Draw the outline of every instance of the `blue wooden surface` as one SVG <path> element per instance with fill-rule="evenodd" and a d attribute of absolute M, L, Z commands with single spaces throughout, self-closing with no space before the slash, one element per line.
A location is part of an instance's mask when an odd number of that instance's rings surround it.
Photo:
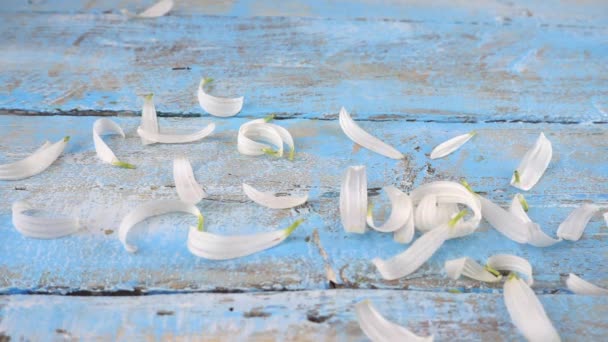
<path fill-rule="evenodd" d="M 608 334 L 607 302 L 569 294 L 562 280 L 570 272 L 607 287 L 608 229 L 598 215 L 590 224 L 581 240 L 541 249 L 511 242 L 484 223 L 474 235 L 450 241 L 426 264 L 411 276 L 397 281 L 383 281 L 369 261 L 374 257 L 388 257 L 405 249 L 388 235 L 371 232 L 361 236 L 345 234 L 339 222 L 338 195 L 342 174 L 348 165 L 367 164 L 371 199 L 377 204 L 386 200 L 378 189 L 391 183 L 406 191 L 431 180 L 466 178 L 473 187 L 505 206 L 516 190 L 508 185 L 512 171 L 541 130 L 552 140 L 555 156 L 544 178 L 526 196 L 531 206 L 530 216 L 551 236 L 568 213 L 585 200 L 608 208 L 608 83 L 607 4 L 602 2 L 438 2 L 313 1 L 278 5 L 269 1 L 184 1 L 167 17 L 150 20 L 129 20 L 118 14 L 118 8 L 141 9 L 149 2 L 139 1 L 11 1 L 0 4 L 0 163 L 24 158 L 46 140 L 73 137 L 63 156 L 43 174 L 21 181 L 0 183 L 0 294 L 0 336 L 31 339 L 82 338 L 163 339 L 210 334 L 210 341 L 226 338 L 226 332 L 263 339 L 346 340 L 362 338 L 350 310 L 355 300 L 373 296 L 398 322 L 436 334 L 440 340 L 513 340 L 519 337 L 504 310 L 500 285 L 487 285 L 467 280 L 448 281 L 441 268 L 445 260 L 467 255 L 481 262 L 494 253 L 512 253 L 528 258 L 534 268 L 536 289 L 564 340 L 590 340 Z M 214 263 L 191 256 L 186 247 L 186 230 L 193 218 L 177 214 L 151 220 L 134 229 L 133 239 L 142 249 L 134 256 L 124 251 L 116 236 L 120 219 L 132 208 L 152 198 L 176 198 L 170 162 L 178 153 L 190 157 L 196 177 L 212 195 L 199 205 L 210 231 L 229 234 L 261 231 L 284 227 L 300 216 L 308 219 L 283 245 L 248 258 Z M 243 121 L 275 112 L 294 136 L 298 152 L 295 161 L 240 156 L 236 149 L 236 131 Z M 19 236 L 10 222 L 10 203 L 27 197 L 47 209 L 80 217 L 86 229 L 73 236 L 47 242 Z M 196 144 L 142 146 L 135 133 L 141 104 L 136 95 L 154 91 L 164 127 L 192 129 L 213 121 L 218 127 L 214 136 Z M 391 160 L 355 146 L 340 130 L 336 117 L 344 104 L 365 129 L 391 143 L 408 157 L 402 161 Z M 109 114 L 126 130 L 127 139 L 107 139 L 119 159 L 138 165 L 136 170 L 117 169 L 97 160 L 90 135 L 94 120 Z M 194 93 L 201 76 L 215 77 L 214 94 L 246 96 L 243 112 L 231 119 L 217 119 L 202 113 Z M 311 191 L 306 207 L 279 212 L 264 209 L 247 200 L 239 187 L 243 181 L 272 192 Z M 473 130 L 480 133 L 458 152 L 440 161 L 427 159 L 432 148 L 444 139 Z M 19 296 L 27 294 L 167 294 L 142 298 Z M 334 312 L 334 319 L 317 326 L 305 319 L 309 308 Z M 360 289 L 323 292 L 329 286 L 325 266 L 339 274 L 339 287 Z M 258 306 L 272 315 L 244 320 L 243 313 Z M 247 291 L 261 294 L 181 293 Z M 156 310 L 175 311 L 174 317 L 156 316 Z M 224 302 L 235 303 L 236 312 L 226 311 Z M 49 324 L 32 324 L 34 315 Z M 321 246 L 316 245 L 313 230 L 317 229 Z M 388 214 L 376 205 L 379 217 Z M 288 291 L 271 296 L 265 291 Z M 450 294 L 454 288 L 468 294 Z M 382 291 L 378 288 L 410 291 Z"/>

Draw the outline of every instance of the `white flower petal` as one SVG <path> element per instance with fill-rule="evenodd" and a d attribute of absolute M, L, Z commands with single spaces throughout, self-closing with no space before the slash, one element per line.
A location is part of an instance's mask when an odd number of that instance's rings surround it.
<path fill-rule="evenodd" d="M 301 205 L 305 203 L 308 199 L 308 195 L 302 196 L 276 196 L 271 192 L 264 192 L 257 190 L 251 186 L 243 182 L 242 186 L 244 191 L 248 198 L 257 203 L 265 207 L 276 209 L 284 209 L 296 207 Z"/>
<path fill-rule="evenodd" d="M 211 134 L 215 129 L 215 124 L 211 123 L 201 130 L 195 132 L 184 134 L 168 134 L 160 132 L 158 121 L 152 94 L 145 96 L 142 111 L 141 123 L 137 130 L 138 135 L 140 136 L 143 144 L 145 145 L 157 143 L 176 144 L 188 143 L 200 140 Z"/>
<path fill-rule="evenodd" d="M 365 166 L 350 166 L 347 170 L 341 186 L 339 207 L 340 209 L 341 221 L 346 232 L 357 233 L 361 234 L 365 232 L 366 226 L 367 200 L 367 179 Z"/>
<path fill-rule="evenodd" d="M 111 120 L 106 118 L 102 118 L 97 120 L 96 120 L 93 126 L 93 139 L 97 157 L 103 161 L 112 165 L 124 168 L 135 168 L 135 166 L 121 161 L 117 158 L 113 152 L 102 139 L 100 135 L 105 135 L 116 134 L 125 139 L 125 135 L 122 129 L 118 124 Z"/>
<path fill-rule="evenodd" d="M 54 144 L 47 142 L 26 158 L 16 162 L 0 165 L 0 180 L 19 180 L 31 177 L 40 173 L 47 169 L 62 153 L 70 138 L 71 137 L 67 136 Z"/>
<path fill-rule="evenodd" d="M 339 122 L 342 129 L 347 136 L 354 142 L 372 151 L 393 159 L 400 159 L 405 158 L 403 154 L 391 146 L 368 133 L 356 124 L 344 107 L 342 107 L 339 114 Z"/>
<path fill-rule="evenodd" d="M 572 211 L 566 219 L 559 226 L 557 232 L 557 236 L 563 239 L 574 241 L 578 241 L 581 237 L 590 219 L 599 211 L 599 207 L 593 204 L 586 203 Z"/>
<path fill-rule="evenodd" d="M 413 239 L 415 231 L 414 213 L 413 208 L 410 203 L 410 212 L 409 217 L 405 225 L 394 232 L 393 237 L 394 241 L 401 243 L 406 244 L 410 243 Z"/>
<path fill-rule="evenodd" d="M 280 132 L 274 127 L 277 125 L 271 125 L 267 123 L 262 119 L 257 119 L 243 124 L 239 129 L 237 140 L 237 147 L 240 154 L 255 156 L 266 154 L 268 153 L 280 157 L 283 155 L 283 138 Z"/>
<path fill-rule="evenodd" d="M 188 238 L 188 248 L 192 254 L 204 258 L 214 260 L 224 260 L 242 257 L 271 248 L 279 244 L 287 238 L 303 220 L 297 220 L 289 227 L 285 229 L 270 232 L 254 234 L 234 236 L 222 236 L 198 230 L 194 227 L 190 227 Z"/>
<path fill-rule="evenodd" d="M 80 227 L 77 219 L 67 218 L 40 217 L 27 215 L 26 212 L 31 211 L 39 211 L 26 201 L 18 201 L 12 204 L 12 218 L 13 224 L 18 231 L 22 234 L 29 237 L 43 239 L 50 239 L 57 238 L 71 234 L 79 230 Z"/>
<path fill-rule="evenodd" d="M 534 223 L 526 223 L 518 217 L 509 212 L 482 196 L 478 196 L 481 203 L 483 218 L 502 234 L 514 241 L 520 243 L 527 243 L 529 240 L 529 233 L 531 229 L 529 226 Z"/>
<path fill-rule="evenodd" d="M 118 237 L 121 242 L 127 251 L 133 253 L 137 251 L 137 246 L 127 243 L 127 235 L 131 228 L 138 223 L 148 218 L 174 212 L 182 212 L 191 214 L 198 217 L 200 226 L 202 225 L 203 219 L 202 215 L 196 206 L 182 202 L 178 200 L 153 200 L 143 204 L 136 208 L 124 217 L 120 225 Z"/>
<path fill-rule="evenodd" d="M 542 132 L 539 136 L 532 148 L 527 151 L 511 180 L 511 185 L 515 187 L 526 191 L 531 189 L 540 179 L 550 163 L 552 156 L 552 147 L 551 143 Z"/>
<path fill-rule="evenodd" d="M 513 323 L 525 337 L 528 341 L 535 342 L 555 342 L 560 341 L 560 337 L 546 314 L 542 305 L 530 287 L 523 281 L 517 277 L 513 277 L 504 283 L 504 301 L 510 316 Z"/>
<path fill-rule="evenodd" d="M 608 212 L 605 212 L 603 215 L 606 225 L 608 226 Z"/>
<path fill-rule="evenodd" d="M 391 342 L 395 341 L 406 342 L 433 342 L 433 336 L 425 337 L 421 337 L 415 334 L 403 327 L 387 320 L 380 314 L 369 300 L 365 300 L 355 304 L 355 310 L 358 322 L 361 329 L 369 339 L 375 342 Z"/>
<path fill-rule="evenodd" d="M 213 80 L 207 78 L 201 79 L 198 89 L 198 100 L 201 107 L 209 114 L 220 117 L 229 117 L 238 114 L 241 110 L 243 105 L 244 97 L 232 98 L 217 97 L 207 94 L 204 89 L 204 86 Z"/>
<path fill-rule="evenodd" d="M 375 230 L 382 232 L 393 232 L 405 226 L 408 222 L 412 213 L 412 202 L 409 196 L 393 186 L 388 186 L 383 188 L 389 198 L 391 205 L 391 213 L 388 219 L 381 226 L 376 226 L 373 221 L 373 215 L 372 210 L 368 211 L 367 220 L 368 225 Z"/>
<path fill-rule="evenodd" d="M 502 276 L 496 276 L 490 272 L 485 268 L 475 261 L 467 257 L 456 259 L 446 261 L 445 265 L 445 269 L 448 276 L 453 279 L 458 279 L 462 275 L 466 276 L 466 277 L 485 282 L 496 282 L 502 279 Z"/>
<path fill-rule="evenodd" d="M 601 296 L 608 295 L 608 290 L 597 286 L 589 282 L 582 279 L 574 274 L 570 273 L 566 281 L 567 286 L 569 290 L 576 294 L 584 295 Z"/>
<path fill-rule="evenodd" d="M 377 258 L 371 260 L 377 268 L 383 278 L 387 280 L 394 280 L 408 275 L 414 272 L 423 264 L 438 250 L 448 237 L 450 228 L 446 223 L 420 236 L 408 249 L 401 253 L 394 256 L 388 260 L 384 260 Z"/>
<path fill-rule="evenodd" d="M 195 179 L 191 165 L 188 159 L 184 157 L 180 157 L 173 160 L 173 175 L 177 193 L 181 201 L 190 204 L 195 204 L 199 202 L 208 195 L 205 192 Z"/>
<path fill-rule="evenodd" d="M 418 204 L 415 210 L 415 220 L 416 228 L 421 231 L 426 232 L 437 227 L 438 226 L 449 221 L 452 217 L 460 211 L 457 204 L 453 203 L 443 203 L 439 204 L 437 201 L 437 196 L 432 193 L 423 197 Z"/>
<path fill-rule="evenodd" d="M 502 271 L 507 271 L 516 272 L 520 274 L 525 276 L 527 282 L 531 287 L 533 284 L 533 280 L 532 267 L 529 262 L 525 259 L 514 255 L 506 254 L 498 254 L 490 257 L 487 261 L 488 266 L 495 270 Z"/>
<path fill-rule="evenodd" d="M 471 132 L 466 134 L 460 135 L 450 139 L 440 144 L 434 148 L 430 155 L 430 159 L 436 159 L 444 157 L 450 154 L 462 146 L 476 134 L 475 132 Z"/>
<path fill-rule="evenodd" d="M 154 18 L 163 16 L 170 12 L 174 5 L 174 0 L 161 0 L 145 10 L 140 13 L 135 15 L 136 17 L 141 18 Z M 129 14 L 128 12 L 125 13 Z"/>
<path fill-rule="evenodd" d="M 527 224 L 527 226 L 529 229 L 529 234 L 527 243 L 536 247 L 547 247 L 559 242 L 563 239 L 555 239 L 546 234 L 541 230 L 540 226 L 532 221 L 527 214 L 523 204 L 527 204 L 524 197 L 520 194 L 516 194 L 513 198 L 511 205 L 509 209 L 509 212 L 517 217 Z"/>

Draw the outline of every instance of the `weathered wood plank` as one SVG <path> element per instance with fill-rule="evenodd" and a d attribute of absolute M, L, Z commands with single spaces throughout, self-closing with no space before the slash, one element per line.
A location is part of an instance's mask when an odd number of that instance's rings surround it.
<path fill-rule="evenodd" d="M 132 297 L 0 296 L 0 333 L 16 341 L 25 340 L 47 341 L 61 339 L 131 341 L 139 340 L 242 341 L 367 341 L 358 325 L 353 308 L 354 303 L 364 299 L 371 299 L 386 317 L 423 335 L 432 334 L 441 341 L 518 341 L 523 339 L 511 322 L 503 302 L 502 294 L 456 294 L 401 291 L 338 290 L 334 291 L 313 291 L 264 294 L 217 294 L 165 295 Z M 539 295 L 540 299 L 564 341 L 601 341 L 608 332 L 608 297 L 596 298 L 572 295 Z"/>
<path fill-rule="evenodd" d="M 22 158 L 48 139 L 58 139 L 68 134 L 73 137 L 64 155 L 44 173 L 24 181 L 0 182 L 0 237 L 0 288 L 6 292 L 140 291 L 184 291 L 322 289 L 328 286 L 322 258 L 310 235 L 317 228 L 331 267 L 343 276 L 344 286 L 362 288 L 379 287 L 444 290 L 458 288 L 464 291 L 493 291 L 486 286 L 466 280 L 447 281 L 441 266 L 446 259 L 469 256 L 482 262 L 495 253 L 513 253 L 530 259 L 534 267 L 537 290 L 549 292 L 564 291 L 562 276 L 572 271 L 600 284 L 608 285 L 608 274 L 599 266 L 605 264 L 608 251 L 606 228 L 599 217 L 591 222 L 582 240 L 575 243 L 568 242 L 542 249 L 512 243 L 485 224 L 474 235 L 451 241 L 427 264 L 407 279 L 391 282 L 382 281 L 369 261 L 374 257 L 388 257 L 406 248 L 393 242 L 391 235 L 369 232 L 364 235 L 345 235 L 339 220 L 338 200 L 341 178 L 348 165 L 367 164 L 371 199 L 380 204 L 379 188 L 392 183 L 405 191 L 431 180 L 466 178 L 475 188 L 502 204 L 508 203 L 516 190 L 508 185 L 512 171 L 541 129 L 553 141 L 554 161 L 542 180 L 527 196 L 531 206 L 530 214 L 551 235 L 574 207 L 585 201 L 592 201 L 604 207 L 608 204 L 607 132 L 604 125 L 466 124 L 427 123 L 390 121 L 360 123 L 368 130 L 396 146 L 408 156 L 405 161 L 394 161 L 357 147 L 341 132 L 337 121 L 295 119 L 276 121 L 294 133 L 298 153 L 294 162 L 263 157 L 257 158 L 239 155 L 236 149 L 236 130 L 246 119 L 216 120 L 218 127 L 213 137 L 192 145 L 156 145 L 143 147 L 135 133 L 139 118 L 114 118 L 127 131 L 127 139 L 109 138 L 109 143 L 119 158 L 137 165 L 137 170 L 118 169 L 102 163 L 96 158 L 90 133 L 95 117 L 34 117 L 0 116 L 0 150 L 7 151 L 0 162 Z M 260 231 L 284 227 L 300 216 L 308 220 L 283 245 L 251 257 L 225 262 L 205 261 L 192 256 L 186 248 L 186 229 L 195 220 L 185 215 L 174 215 L 153 220 L 135 229 L 132 238 L 141 248 L 137 255 L 129 255 L 118 242 L 116 230 L 122 217 L 138 204 L 153 198 L 177 198 L 173 185 L 171 159 L 180 154 L 189 156 L 197 178 L 212 196 L 200 204 L 210 231 L 231 234 Z M 80 217 L 86 229 L 73 236 L 49 242 L 22 237 L 11 225 L 10 206 L 14 200 L 28 198 L 43 208 Z M 282 192 L 310 191 L 310 201 L 305 207 L 282 211 L 264 209 L 247 200 L 240 187 L 245 181 L 261 189 Z M 442 160 L 432 161 L 426 156 L 436 144 L 448 137 L 469 131 L 474 128 L 479 134 L 458 152 Z M 201 127 L 209 120 L 198 118 L 170 118 L 161 120 L 163 127 L 181 129 Z"/>
<path fill-rule="evenodd" d="M 343 105 L 367 118 L 405 118 L 417 120 L 466 121 L 522 120 L 536 122 L 608 122 L 608 50 L 605 43 L 608 25 L 593 27 L 564 25 L 557 22 L 539 24 L 533 18 L 496 23 L 493 17 L 483 21 L 444 21 L 344 20 L 274 17 L 247 18 L 202 16 L 165 17 L 154 20 L 128 20 L 120 15 L 5 14 L 0 14 L 0 33 L 3 47 L 0 51 L 0 108 L 16 113 L 76 113 L 111 114 L 139 110 L 135 95 L 153 91 L 158 95 L 160 111 L 176 114 L 203 114 L 194 95 L 201 76 L 211 76 L 218 80 L 213 92 L 226 95 L 243 94 L 246 99 L 242 116 L 278 112 L 287 117 L 329 118 Z"/>

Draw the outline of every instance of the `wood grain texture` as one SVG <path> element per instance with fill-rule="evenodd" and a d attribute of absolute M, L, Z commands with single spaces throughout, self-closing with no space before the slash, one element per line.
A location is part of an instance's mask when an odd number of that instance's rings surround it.
<path fill-rule="evenodd" d="M 223 95 L 245 95 L 245 105 L 241 115 L 259 115 L 276 112 L 285 117 L 328 118 L 342 106 L 373 119 L 402 118 L 420 121 L 427 120 L 469 122 L 505 120 L 511 121 L 583 123 L 608 121 L 608 72 L 607 25 L 592 27 L 538 22 L 527 17 L 505 23 L 488 16 L 484 21 L 442 21 L 360 20 L 284 17 L 263 17 L 171 16 L 148 20 L 131 20 L 117 14 L 62 14 L 0 13 L 0 34 L 3 48 L 0 52 L 0 108 L 15 113 L 80 114 L 98 115 L 137 111 L 136 95 L 154 91 L 162 100 L 161 110 L 172 115 L 202 115 L 195 96 L 197 84 L 204 75 L 217 79 L 213 93 Z"/>
<path fill-rule="evenodd" d="M 11 152 L 2 161 L 19 159 L 36 149 L 46 139 L 56 140 L 68 134 L 73 137 L 63 156 L 44 173 L 26 180 L 0 183 L 2 193 L 0 227 L 4 243 L 0 245 L 0 287 L 5 293 L 36 292 L 61 293 L 83 291 L 109 292 L 122 290 L 134 292 L 293 290 L 328 288 L 324 262 L 316 245 L 309 239 L 316 228 L 330 267 L 341 276 L 338 286 L 358 288 L 460 289 L 464 291 L 485 292 L 493 289 L 468 280 L 448 281 L 442 271 L 444 261 L 466 255 L 482 262 L 495 253 L 513 253 L 529 259 L 533 264 L 538 291 L 564 292 L 563 275 L 573 271 L 601 284 L 607 281 L 606 272 L 597 272 L 608 256 L 606 227 L 599 215 L 589 225 L 582 240 L 574 243 L 564 242 L 549 248 L 537 248 L 512 242 L 484 224 L 476 234 L 450 241 L 426 264 L 414 274 L 399 281 L 383 281 L 369 261 L 374 257 L 390 257 L 406 247 L 393 242 L 391 235 L 369 232 L 364 235 L 345 234 L 339 220 L 338 199 L 342 175 L 349 165 L 367 165 L 370 198 L 376 205 L 379 220 L 389 214 L 380 187 L 391 184 L 408 191 L 414 187 L 433 180 L 466 178 L 476 189 L 501 204 L 508 204 L 516 189 L 508 186 L 512 171 L 542 129 L 553 143 L 554 155 L 551 166 L 539 184 L 526 194 L 531 207 L 530 215 L 551 235 L 573 208 L 588 200 L 606 208 L 608 201 L 608 172 L 605 158 L 608 148 L 606 125 L 463 124 L 445 123 L 361 122 L 362 126 L 395 146 L 408 157 L 402 161 L 394 161 L 356 146 L 341 131 L 337 121 L 294 119 L 276 121 L 294 133 L 297 149 L 296 160 L 242 156 L 236 150 L 237 129 L 246 119 L 213 120 L 219 126 L 213 136 L 196 144 L 142 146 L 135 132 L 139 118 L 115 118 L 127 133 L 127 139 L 107 138 L 119 159 L 138 165 L 136 170 L 118 169 L 97 160 L 90 134 L 95 117 L 34 117 L 0 116 L 0 150 Z M 196 220 L 186 215 L 172 215 L 152 220 L 135 228 L 131 239 L 141 247 L 137 255 L 128 254 L 117 240 L 117 229 L 122 217 L 137 205 L 153 198 L 178 198 L 173 185 L 171 160 L 178 155 L 185 155 L 191 160 L 197 178 L 211 196 L 200 204 L 210 231 L 226 234 L 243 234 L 285 227 L 299 217 L 307 220 L 286 242 L 273 249 L 247 258 L 221 262 L 208 261 L 193 257 L 186 248 L 187 227 Z M 11 225 L 10 206 L 13 201 L 26 198 L 45 209 L 79 217 L 85 228 L 75 236 L 49 241 L 24 238 Z M 240 189 L 244 181 L 262 190 L 296 194 L 310 191 L 310 201 L 304 206 L 289 210 L 269 210 L 249 201 Z M 451 136 L 468 132 L 474 127 L 479 134 L 456 153 L 444 159 L 432 161 L 426 156 L 436 144 Z M 167 129 L 193 129 L 206 125 L 210 118 L 161 118 L 161 126 Z"/>
<path fill-rule="evenodd" d="M 422 335 L 433 334 L 437 341 L 523 341 L 522 337 L 511 323 L 500 293 L 490 294 L 455 294 L 376 290 L 341 290 L 337 291 L 312 291 L 265 294 L 220 294 L 164 295 L 135 297 L 0 296 L 0 332 L 15 341 L 26 340 L 49 341 L 66 339 L 87 340 L 144 341 L 172 340 L 181 341 L 367 341 L 356 321 L 353 304 L 364 299 L 371 299 L 385 317 Z M 608 313 L 608 297 L 596 298 L 572 295 L 539 295 L 540 299 L 563 341 L 602 340 L 608 331 L 605 318 Z"/>

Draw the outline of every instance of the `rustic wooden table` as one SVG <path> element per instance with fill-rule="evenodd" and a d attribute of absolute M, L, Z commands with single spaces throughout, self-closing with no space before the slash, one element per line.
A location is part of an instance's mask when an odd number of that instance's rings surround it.
<path fill-rule="evenodd" d="M 353 302 L 370 297 L 387 318 L 438 340 L 521 340 L 503 304 L 501 285 L 482 284 L 465 279 L 449 280 L 442 271 L 445 260 L 467 255 L 481 262 L 495 253 L 512 253 L 529 259 L 534 268 L 536 292 L 564 341 L 599 341 L 608 337 L 608 298 L 573 295 L 565 287 L 564 278 L 571 271 L 599 285 L 608 286 L 608 229 L 600 218 L 593 219 L 581 240 L 540 249 L 508 240 L 484 223 L 475 234 L 450 241 L 416 273 L 397 281 L 383 281 L 369 260 L 388 257 L 404 250 L 388 233 L 345 234 L 339 221 L 338 200 L 341 177 L 348 165 L 367 164 L 371 199 L 379 199 L 381 186 L 392 184 L 406 191 L 431 180 L 466 178 L 473 187 L 504 206 L 517 190 L 508 184 L 513 169 L 541 130 L 553 141 L 554 158 L 542 181 L 527 194 L 532 216 L 550 235 L 573 208 L 588 200 L 606 208 L 608 201 L 608 5 L 606 1 L 427 1 L 323 0 L 299 1 L 229 0 L 179 1 L 169 16 L 148 20 L 130 20 L 119 9 L 140 10 L 153 1 L 4 0 L 0 8 L 0 163 L 22 158 L 46 141 L 69 135 L 73 138 L 62 157 L 41 175 L 20 181 L 0 183 L 0 341 L 45 340 L 244 340 L 365 341 L 354 317 Z M 177 198 L 173 184 L 171 159 L 180 154 L 191 158 L 196 176 L 211 196 L 198 205 L 206 217 L 208 230 L 228 234 L 277 229 L 300 217 L 308 219 L 287 241 L 273 249 L 238 260 L 215 262 L 193 257 L 186 248 L 187 227 L 193 218 L 177 214 L 154 219 L 134 229 L 140 250 L 135 256 L 126 252 L 116 237 L 119 221 L 129 210 L 149 199 Z M 272 113 L 293 133 L 298 151 L 294 161 L 247 157 L 236 151 L 236 131 L 243 122 Z M 11 225 L 11 202 L 27 198 L 55 211 L 80 217 L 86 229 L 75 235 L 57 240 L 39 240 L 22 237 Z M 214 121 L 218 128 L 213 136 L 195 144 L 142 146 L 136 133 L 142 93 L 154 92 L 162 124 L 180 128 L 200 127 Z M 341 105 L 349 109 L 364 128 L 399 148 L 408 158 L 396 162 L 354 145 L 341 131 L 336 118 Z M 114 168 L 96 159 L 91 133 L 94 120 L 109 115 L 125 129 L 127 140 L 107 139 L 117 155 L 138 166 L 134 171 Z M 203 113 L 194 94 L 202 76 L 215 77 L 215 94 L 245 95 L 244 110 L 236 117 L 221 120 Z M 248 200 L 239 187 L 244 180 L 266 191 L 310 191 L 310 201 L 304 207 L 278 212 L 262 208 Z M 427 157 L 433 146 L 446 139 L 475 129 L 479 135 L 453 155 L 433 162 Z M 326 269 L 338 274 L 337 290 L 329 287 Z"/>

